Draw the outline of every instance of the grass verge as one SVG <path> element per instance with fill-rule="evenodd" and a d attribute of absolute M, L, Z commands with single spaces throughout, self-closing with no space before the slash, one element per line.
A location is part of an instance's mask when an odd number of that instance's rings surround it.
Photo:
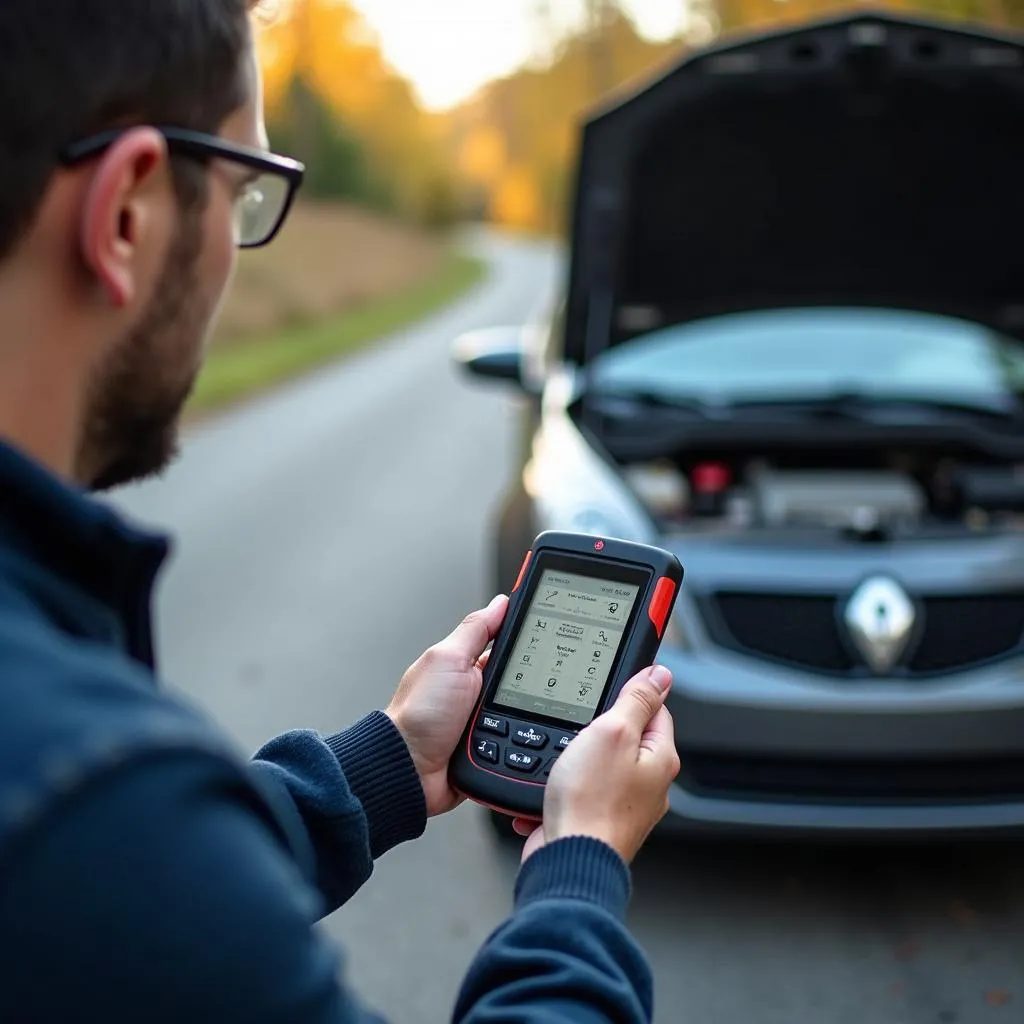
<path fill-rule="evenodd" d="M 315 323 L 295 326 L 210 352 L 187 409 L 194 416 L 210 413 L 355 351 L 419 320 L 453 301 L 486 276 L 486 265 L 483 261 L 453 251 L 436 271 L 424 280 L 400 292 Z"/>

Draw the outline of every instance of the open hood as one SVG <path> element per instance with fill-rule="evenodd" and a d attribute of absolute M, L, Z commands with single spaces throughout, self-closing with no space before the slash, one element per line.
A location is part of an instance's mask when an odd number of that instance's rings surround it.
<path fill-rule="evenodd" d="M 758 37 L 691 55 L 670 72 L 619 104 L 596 115 L 584 125 L 572 229 L 572 255 L 566 314 L 565 356 L 576 364 L 646 331 L 695 319 L 751 309 L 799 306 L 881 306 L 961 316 L 1024 338 L 1024 41 L 878 14 L 861 14 Z"/>

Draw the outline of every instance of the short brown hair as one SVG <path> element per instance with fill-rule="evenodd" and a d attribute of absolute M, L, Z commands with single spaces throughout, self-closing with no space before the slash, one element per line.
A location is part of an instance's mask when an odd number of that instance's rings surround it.
<path fill-rule="evenodd" d="M 77 138 L 125 121 L 168 124 L 212 132 L 246 100 L 244 58 L 251 44 L 250 13 L 261 0 L 2 0 L 0 10 L 0 153 L 0 260 L 10 252 L 32 221 L 56 166 L 59 148 Z"/>

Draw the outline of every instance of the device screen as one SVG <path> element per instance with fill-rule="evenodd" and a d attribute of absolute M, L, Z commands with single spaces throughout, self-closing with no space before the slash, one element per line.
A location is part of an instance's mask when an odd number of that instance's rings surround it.
<path fill-rule="evenodd" d="M 535 589 L 518 636 L 492 700 L 497 704 L 582 726 L 591 722 L 607 683 L 640 590 L 640 585 L 545 568 Z"/>

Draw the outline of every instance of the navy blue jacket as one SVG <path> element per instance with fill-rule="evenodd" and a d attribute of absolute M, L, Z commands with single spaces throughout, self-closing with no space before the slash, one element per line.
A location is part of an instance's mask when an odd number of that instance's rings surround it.
<path fill-rule="evenodd" d="M 370 877 L 374 859 L 424 831 L 424 796 L 405 744 L 386 716 L 378 711 L 335 736 L 293 731 L 270 742 L 250 761 L 200 711 L 161 691 L 156 682 L 151 627 L 151 591 L 169 546 L 165 538 L 139 533 L 98 502 L 72 489 L 11 448 L 0 445 L 0 967 L 0 1020 L 25 1022 L 102 1021 L 107 1024 L 233 1021 L 299 1024 L 366 1024 L 377 1020 L 339 980 L 338 953 L 314 923 L 343 904 Z M 610 848 L 591 839 L 559 840 L 535 854 L 519 873 L 514 914 L 495 930 L 471 966 L 452 1017 L 463 1024 L 645 1022 L 651 1018 L 652 984 L 646 960 L 622 924 L 631 887 L 627 867 Z"/>

